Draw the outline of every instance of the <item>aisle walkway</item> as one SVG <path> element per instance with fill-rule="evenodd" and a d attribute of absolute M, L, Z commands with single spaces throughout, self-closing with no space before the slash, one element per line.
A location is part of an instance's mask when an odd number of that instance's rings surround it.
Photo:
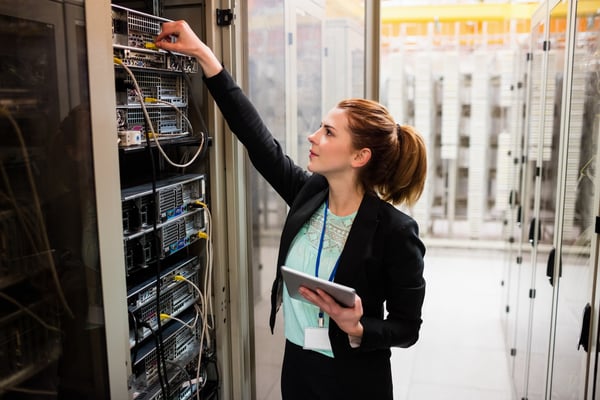
<path fill-rule="evenodd" d="M 393 349 L 392 363 L 394 376 L 395 400 L 482 400 L 511 400 L 508 365 L 501 325 L 501 303 L 502 253 L 491 251 L 452 250 L 429 247 L 426 257 L 425 277 L 427 281 L 426 299 L 423 311 L 423 323 L 419 343 L 408 349 Z"/>
<path fill-rule="evenodd" d="M 428 247 L 425 275 L 427 282 L 426 300 L 423 311 L 423 323 L 419 343 L 408 349 L 394 349 L 392 359 L 395 393 L 394 400 L 510 400 L 510 382 L 501 326 L 501 299 L 502 253 L 492 251 L 452 250 Z M 255 307 L 257 347 L 264 350 L 257 352 L 257 400 L 280 400 L 279 387 L 279 375 L 283 344 L 281 324 L 273 337 L 268 330 L 266 318 L 268 307 L 268 294 Z M 271 277 L 269 276 L 262 287 L 265 291 Z"/>

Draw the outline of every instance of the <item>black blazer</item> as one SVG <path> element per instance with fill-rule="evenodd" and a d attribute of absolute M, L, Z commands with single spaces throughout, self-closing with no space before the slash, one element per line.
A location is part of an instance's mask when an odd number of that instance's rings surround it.
<path fill-rule="evenodd" d="M 361 322 L 364 327 L 364 333 L 360 347 L 355 349 L 350 347 L 347 334 L 340 330 L 334 321 L 330 320 L 329 335 L 335 359 L 367 358 L 389 359 L 391 346 L 408 347 L 417 342 L 421 321 L 421 310 L 424 299 L 425 283 L 423 276 L 423 259 L 425 248 L 418 235 L 418 226 L 413 219 L 373 194 L 366 194 L 362 200 L 341 255 L 335 281 L 355 288 L 362 301 L 364 312 Z M 323 202 L 328 194 L 328 183 L 324 177 L 318 174 L 310 174 L 295 164 L 283 151 L 280 145 L 265 126 L 256 110 L 225 69 L 217 75 L 204 81 L 231 129 L 246 148 L 253 165 L 281 196 L 290 207 L 281 237 L 276 276 L 272 290 L 270 327 L 274 328 L 275 314 L 281 304 L 282 282 L 280 267 L 284 262 L 292 241 L 299 230 Z M 388 314 L 384 319 L 384 304 Z"/>

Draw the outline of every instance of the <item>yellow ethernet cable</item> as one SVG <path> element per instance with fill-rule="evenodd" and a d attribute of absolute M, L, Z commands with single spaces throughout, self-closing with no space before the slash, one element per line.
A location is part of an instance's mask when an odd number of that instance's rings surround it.
<path fill-rule="evenodd" d="M 160 315 L 160 319 L 163 320 L 169 319 L 174 320 L 191 329 L 193 329 L 195 326 L 197 322 L 199 315 L 196 311 L 196 315 L 191 325 L 178 318 L 165 313 L 161 313 Z"/>
<path fill-rule="evenodd" d="M 173 166 L 179 168 L 186 168 L 194 162 L 200 154 L 202 149 L 205 144 L 205 139 L 204 135 L 201 135 L 201 141 L 196 152 L 191 160 L 183 164 L 178 164 L 170 159 L 162 147 L 158 138 L 163 135 L 156 133 L 148 133 L 148 137 L 153 139 L 159 152 L 168 163 Z M 142 111 L 150 132 L 154 131 L 153 125 L 145 105 L 145 101 L 142 95 L 142 92 L 134 74 L 131 70 L 123 61 L 116 57 L 113 57 L 114 63 L 122 66 L 132 79 L 137 97 L 140 99 L 140 103 L 142 107 Z M 192 130 L 190 120 L 181 112 L 182 111 L 167 102 L 165 103 L 173 107 L 180 112 Z M 177 136 L 169 135 L 169 138 L 186 136 L 182 134 Z M 162 103 L 162 101 L 156 99 L 152 99 L 157 101 Z"/>
<path fill-rule="evenodd" d="M 181 275 L 175 275 L 173 278 L 174 280 L 179 282 L 184 281 L 191 285 L 198 293 L 201 300 L 202 302 L 204 299 L 202 292 L 198 287 L 198 286 L 191 281 L 185 277 Z"/>
<path fill-rule="evenodd" d="M 195 205 L 199 205 L 205 208 L 207 208 L 207 205 L 204 203 L 198 200 L 194 202 Z"/>

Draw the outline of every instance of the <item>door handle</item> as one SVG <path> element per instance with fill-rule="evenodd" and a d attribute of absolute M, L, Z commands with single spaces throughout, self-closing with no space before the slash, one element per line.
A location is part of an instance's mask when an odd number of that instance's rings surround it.
<path fill-rule="evenodd" d="M 511 208 L 518 205 L 519 203 L 518 195 L 516 190 L 512 189 L 511 190 L 509 196 L 509 204 L 511 207 Z"/>
<path fill-rule="evenodd" d="M 533 218 L 530 223 L 529 232 L 529 241 L 533 247 L 534 246 L 535 246 L 540 239 L 541 237 L 541 224 L 538 224 L 538 228 L 537 241 L 535 237 L 535 232 L 536 218 Z"/>
<path fill-rule="evenodd" d="M 550 252 L 548 257 L 546 274 L 549 279 L 550 284 L 554 287 L 554 278 L 555 260 L 555 256 L 556 250 L 557 249 L 553 248 Z M 559 267 L 558 278 L 562 277 L 562 257 L 559 257 Z"/>
<path fill-rule="evenodd" d="M 589 334 L 591 314 L 591 306 L 588 302 L 584 308 L 582 325 L 581 330 L 580 337 L 577 349 L 579 350 L 582 345 L 584 350 L 584 351 L 588 352 L 589 342 Z"/>

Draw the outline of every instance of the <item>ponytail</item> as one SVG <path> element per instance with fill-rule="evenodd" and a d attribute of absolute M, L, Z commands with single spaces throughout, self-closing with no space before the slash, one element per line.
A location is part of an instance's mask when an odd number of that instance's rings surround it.
<path fill-rule="evenodd" d="M 339 102 L 337 107 L 345 111 L 348 119 L 348 123 L 352 136 L 353 145 L 355 149 L 367 148 L 371 150 L 371 158 L 367 164 L 359 170 L 359 179 L 365 191 L 378 194 L 382 199 L 396 205 L 405 204 L 409 206 L 414 205 L 422 193 L 424 188 L 427 170 L 426 146 L 420 134 L 412 126 L 396 124 L 387 109 L 379 103 L 370 100 L 358 99 L 350 99 Z"/>
<path fill-rule="evenodd" d="M 398 138 L 398 158 L 396 162 L 396 168 L 391 168 L 389 178 L 385 183 L 385 192 L 380 188 L 380 193 L 383 198 L 395 204 L 401 204 L 414 205 L 420 197 L 424 188 L 427 170 L 426 147 L 422 136 L 418 133 L 414 127 L 407 125 L 397 125 L 396 130 Z"/>

